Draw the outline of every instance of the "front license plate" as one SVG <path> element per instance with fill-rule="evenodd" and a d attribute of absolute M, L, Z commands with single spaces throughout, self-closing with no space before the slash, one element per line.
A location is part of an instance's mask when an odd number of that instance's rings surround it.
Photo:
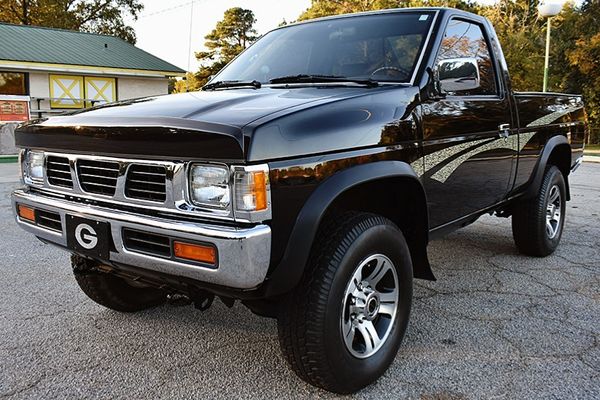
<path fill-rule="evenodd" d="M 66 217 L 67 239 L 67 244 L 69 248 L 82 254 L 97 258 L 108 260 L 111 240 L 110 229 L 109 223 L 68 215 Z"/>

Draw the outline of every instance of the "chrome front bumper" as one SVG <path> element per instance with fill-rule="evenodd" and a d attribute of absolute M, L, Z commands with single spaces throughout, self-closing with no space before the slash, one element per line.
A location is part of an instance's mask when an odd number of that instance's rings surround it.
<path fill-rule="evenodd" d="M 120 211 L 53 198 L 21 190 L 12 193 L 12 203 L 18 225 L 44 240 L 65 247 L 67 246 L 66 225 L 66 214 L 109 223 L 114 244 L 116 251 L 110 251 L 109 261 L 119 264 L 128 265 L 237 289 L 248 289 L 255 288 L 263 282 L 266 276 L 270 261 L 271 231 L 269 226 L 262 224 L 247 228 L 241 228 L 190 222 L 183 222 Z M 176 238 L 210 243 L 216 246 L 219 259 L 218 268 L 211 268 L 171 259 L 167 259 L 131 251 L 125 248 L 122 235 L 124 228 Z M 16 210 L 17 204 L 21 204 L 60 215 L 62 232 L 49 229 L 27 222 L 19 217 Z"/>

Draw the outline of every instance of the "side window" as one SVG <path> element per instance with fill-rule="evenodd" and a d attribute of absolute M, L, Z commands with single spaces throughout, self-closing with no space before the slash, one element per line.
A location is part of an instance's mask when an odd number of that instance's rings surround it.
<path fill-rule="evenodd" d="M 468 58 L 476 60 L 479 68 L 480 86 L 475 89 L 450 92 L 448 94 L 457 95 L 493 95 L 498 93 L 496 83 L 494 67 L 488 46 L 482 28 L 476 24 L 454 19 L 450 21 L 446 30 L 437 59 L 437 66 L 441 61 L 460 58 Z"/>

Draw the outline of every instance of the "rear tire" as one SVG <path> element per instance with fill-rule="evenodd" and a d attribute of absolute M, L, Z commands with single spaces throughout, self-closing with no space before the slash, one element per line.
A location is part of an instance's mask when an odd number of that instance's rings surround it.
<path fill-rule="evenodd" d="M 76 281 L 84 293 L 93 301 L 103 306 L 116 311 L 125 312 L 134 312 L 157 306 L 163 304 L 166 300 L 166 294 L 158 289 L 133 286 L 123 279 L 111 274 L 93 270 L 92 266 L 93 262 L 73 255 L 71 260 Z"/>
<path fill-rule="evenodd" d="M 390 221 L 377 215 L 362 213 L 348 213 L 335 218 L 330 218 L 324 222 L 317 237 L 302 280 L 296 289 L 289 295 L 278 319 L 278 329 L 280 344 L 285 357 L 297 375 L 306 382 L 332 392 L 343 394 L 353 393 L 372 383 L 380 377 L 394 360 L 406 330 L 409 318 L 412 296 L 412 265 L 409 251 L 401 231 Z"/>
<path fill-rule="evenodd" d="M 550 166 L 545 172 L 539 192 L 535 197 L 528 199 L 517 204 L 512 214 L 512 230 L 515 243 L 520 252 L 526 255 L 542 257 L 552 254 L 557 247 L 560 241 L 564 225 L 566 206 L 566 186 L 562 172 L 555 166 Z"/>

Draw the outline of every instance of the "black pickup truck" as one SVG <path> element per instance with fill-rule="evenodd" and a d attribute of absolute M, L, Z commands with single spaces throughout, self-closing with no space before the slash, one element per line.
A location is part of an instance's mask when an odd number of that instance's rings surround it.
<path fill-rule="evenodd" d="M 569 197 L 569 175 L 580 165 L 587 126 L 581 96 L 513 91 L 499 42 L 490 23 L 480 16 L 452 9 L 426 8 L 390 10 L 325 18 L 286 26 L 269 32 L 229 64 L 199 92 L 145 98 L 104 105 L 69 115 L 33 121 L 17 129 L 16 140 L 22 151 L 23 188 L 11 194 L 18 225 L 45 241 L 70 251 L 75 279 L 87 296 L 103 306 L 128 313 L 170 301 L 192 303 L 205 310 L 216 296 L 229 306 L 237 300 L 259 315 L 277 318 L 281 349 L 295 372 L 307 382 L 337 393 L 355 392 L 377 379 L 394 360 L 408 325 L 414 278 L 435 280 L 427 255 L 428 240 L 469 224 L 485 213 L 511 218 L 516 247 L 527 256 L 549 256 L 558 246 L 564 225 L 565 204 Z"/>

